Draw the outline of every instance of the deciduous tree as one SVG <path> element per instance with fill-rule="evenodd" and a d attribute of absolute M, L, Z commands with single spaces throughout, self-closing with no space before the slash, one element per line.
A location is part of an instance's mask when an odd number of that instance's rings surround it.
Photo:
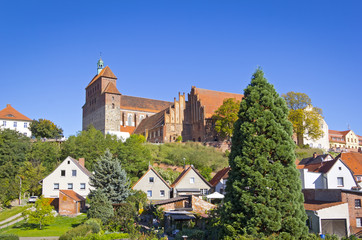
<path fill-rule="evenodd" d="M 304 134 L 308 134 L 309 138 L 316 140 L 320 138 L 323 134 L 323 130 L 321 129 L 322 117 L 322 109 L 312 106 L 311 101 L 308 95 L 304 93 L 292 92 L 287 93 L 282 95 L 286 102 L 289 109 L 289 119 L 293 125 L 293 130 L 296 135 L 297 139 L 297 143 L 300 147 L 304 145 Z"/>
<path fill-rule="evenodd" d="M 229 138 L 231 137 L 233 132 L 234 124 L 238 118 L 237 114 L 240 106 L 240 101 L 237 100 L 233 98 L 229 98 L 224 100 L 222 105 L 216 110 L 214 116 L 213 114 L 213 118 L 215 122 L 215 130 L 219 133 L 222 138 Z"/>
<path fill-rule="evenodd" d="M 245 97 L 241 103 L 239 112 L 232 139 L 232 146 L 229 158 L 230 169 L 226 190 L 225 202 L 221 217 L 226 234 L 234 235 L 247 234 L 259 238 L 275 234 L 280 235 L 286 239 L 302 239 L 309 233 L 305 223 L 307 218 L 304 209 L 299 174 L 295 166 L 294 143 L 292 139 L 292 126 L 288 119 L 288 109 L 284 101 L 276 92 L 273 86 L 265 80 L 263 70 L 259 69 L 253 75 L 251 82 L 243 93 Z"/>
<path fill-rule="evenodd" d="M 37 200 L 36 201 L 34 207 L 35 209 L 30 208 L 30 209 L 25 210 L 22 214 L 28 223 L 35 224 L 39 226 L 37 227 L 41 230 L 44 225 L 48 225 L 54 221 L 53 206 L 50 205 L 49 201 L 50 200 L 42 197 L 42 196 Z"/>
<path fill-rule="evenodd" d="M 56 125 L 51 121 L 46 119 L 39 119 L 37 120 L 33 120 L 31 124 L 30 125 L 30 129 L 32 133 L 33 136 L 38 138 L 58 138 L 62 137 L 63 131 L 61 128 Z"/>

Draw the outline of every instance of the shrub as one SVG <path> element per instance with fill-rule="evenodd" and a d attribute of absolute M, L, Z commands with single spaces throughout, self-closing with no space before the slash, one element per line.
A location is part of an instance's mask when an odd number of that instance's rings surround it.
<path fill-rule="evenodd" d="M 77 240 L 107 240 L 120 239 L 129 238 L 129 234 L 125 233 L 115 233 L 103 234 L 99 234 L 93 233 L 95 234 L 91 234 L 84 237 L 76 237 L 72 239 Z"/>
<path fill-rule="evenodd" d="M 92 230 L 93 233 L 97 233 L 101 231 L 102 229 L 102 224 L 103 224 L 101 220 L 96 218 L 91 218 L 87 220 L 84 224 L 90 226 L 91 226 Z"/>
<path fill-rule="evenodd" d="M 83 237 L 93 233 L 97 233 L 99 228 L 94 223 L 87 224 L 83 224 L 76 227 L 70 230 L 61 236 L 60 236 L 59 240 L 71 240 L 76 237 Z"/>
<path fill-rule="evenodd" d="M 3 240 L 19 240 L 19 236 L 18 236 L 14 234 L 0 234 L 0 239 Z"/>
<path fill-rule="evenodd" d="M 185 235 L 188 236 L 187 240 L 200 240 L 204 238 L 204 231 L 195 229 L 183 229 L 182 231 L 178 232 L 175 239 L 178 240 L 183 240 L 183 237 L 181 237 Z"/>

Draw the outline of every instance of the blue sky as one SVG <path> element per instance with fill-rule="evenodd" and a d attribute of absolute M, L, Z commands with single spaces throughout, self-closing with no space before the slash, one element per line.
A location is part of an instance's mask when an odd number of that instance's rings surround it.
<path fill-rule="evenodd" d="M 310 96 L 314 105 L 321 108 L 329 128 L 335 130 L 346 130 L 349 126 L 355 133 L 362 135 L 361 79 L 362 61 L 361 1 L 218 1 L 208 0 L 150 1 L 3 1 L 0 10 L 0 19 L 3 24 L 0 33 L 0 65 L 2 69 L 0 103 L 0 110 L 9 104 L 32 119 L 45 118 L 51 120 L 64 129 L 65 136 L 76 134 L 82 128 L 82 106 L 85 101 L 85 88 L 96 73 L 96 65 L 100 51 L 104 61 L 118 78 L 117 87 L 122 94 L 171 101 L 181 92 L 189 93 L 191 86 L 221 91 L 241 93 L 250 81 L 250 77 L 257 67 L 261 66 L 267 78 L 280 94 L 290 91 L 303 92 Z"/>

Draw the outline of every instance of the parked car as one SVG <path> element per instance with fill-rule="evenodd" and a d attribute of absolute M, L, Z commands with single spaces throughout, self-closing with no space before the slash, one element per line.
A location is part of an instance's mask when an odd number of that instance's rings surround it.
<path fill-rule="evenodd" d="M 38 196 L 31 196 L 28 201 L 30 203 L 35 203 L 38 198 Z"/>

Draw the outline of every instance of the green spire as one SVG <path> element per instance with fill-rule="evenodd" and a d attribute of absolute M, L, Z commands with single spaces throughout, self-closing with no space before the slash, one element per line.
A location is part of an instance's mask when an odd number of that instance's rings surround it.
<path fill-rule="evenodd" d="M 102 58 L 100 57 L 99 61 L 97 63 L 97 74 L 99 74 L 102 70 L 104 68 L 104 64 Z"/>

